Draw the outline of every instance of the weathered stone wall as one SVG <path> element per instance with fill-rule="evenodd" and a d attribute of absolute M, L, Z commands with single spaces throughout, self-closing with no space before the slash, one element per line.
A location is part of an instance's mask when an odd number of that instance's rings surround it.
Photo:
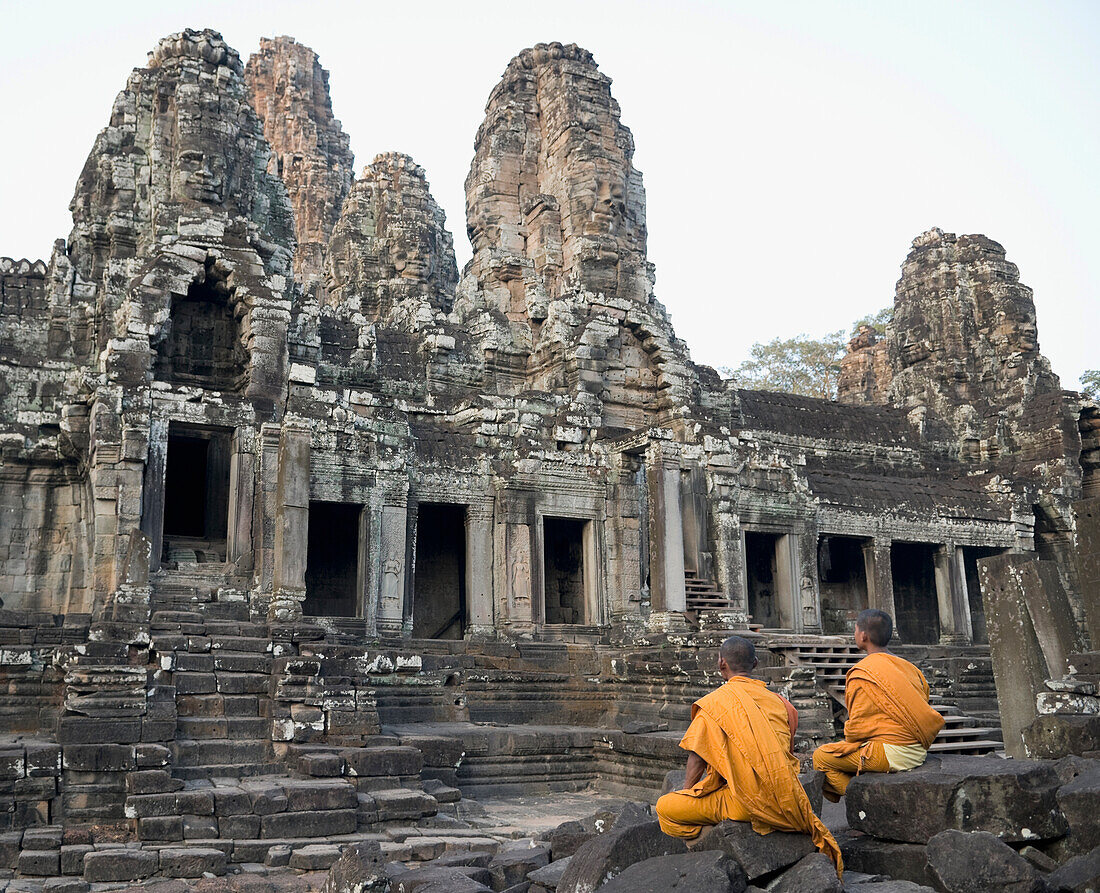
<path fill-rule="evenodd" d="M 444 312 L 451 308 L 458 276 L 451 234 L 446 230 L 444 213 L 431 195 L 424 171 L 408 156 L 396 152 L 377 156 L 353 187 L 334 229 L 329 250 L 329 279 L 330 301 L 334 304 L 355 303 L 371 321 L 386 319 L 403 300 L 418 299 Z"/>
<path fill-rule="evenodd" d="M 316 54 L 290 37 L 262 38 L 259 52 L 249 58 L 244 74 L 251 104 L 262 121 L 264 136 L 273 151 L 271 172 L 285 183 L 293 210 L 297 245 L 294 262 L 295 277 L 303 290 L 325 304 L 324 287 L 325 258 L 330 237 L 355 175 L 349 137 L 333 115 L 326 71 L 322 68 Z"/>
<path fill-rule="evenodd" d="M 410 633 L 415 627 L 419 504 L 457 505 L 466 632 L 590 640 L 609 628 L 678 628 L 706 606 L 804 634 L 822 631 L 822 570 L 829 538 L 848 537 L 851 599 L 825 608 L 829 628 L 845 626 L 864 601 L 907 617 L 928 618 L 930 639 L 963 644 L 976 636 L 973 560 L 994 550 L 1039 548 L 1074 586 L 1070 498 L 1083 487 L 1081 427 L 1034 343 L 1034 306 L 1000 247 L 983 237 L 925 233 L 907 260 L 886 342 L 854 339 L 845 394 L 863 407 L 739 389 L 693 362 L 654 293 L 645 248 L 644 191 L 609 83 L 587 51 L 551 43 L 518 54 L 490 96 L 466 187 L 474 257 L 459 282 L 451 236 L 422 169 L 401 153 L 380 154 L 351 187 L 347 139 L 332 115 L 325 74 L 311 51 L 285 38 L 265 42 L 247 69 L 214 31 L 168 37 L 129 81 L 77 184 L 73 234 L 45 266 L 8 267 L 1 327 L 15 385 L 0 395 L 5 418 L 7 573 L 34 606 L 59 603 L 58 586 L 71 607 L 111 606 L 128 584 L 151 600 L 178 587 L 244 593 L 254 619 L 299 617 L 322 557 L 309 554 L 311 502 L 319 526 L 330 502 L 358 521 L 343 560 L 346 594 L 323 599 L 364 623 L 364 633 Z M 193 536 L 166 529 L 181 440 L 206 445 L 209 469 L 194 468 L 194 489 L 213 494 L 226 521 Z M 546 595 L 547 518 L 572 523 L 580 564 L 568 612 L 555 612 Z M 139 528 L 149 542 L 149 582 L 129 584 L 131 538 Z M 21 547 L 26 523 L 49 528 L 49 545 Z M 903 544 L 915 544 L 925 567 L 893 566 Z M 44 344 L 45 362 L 13 349 L 24 331 L 27 343 Z"/>

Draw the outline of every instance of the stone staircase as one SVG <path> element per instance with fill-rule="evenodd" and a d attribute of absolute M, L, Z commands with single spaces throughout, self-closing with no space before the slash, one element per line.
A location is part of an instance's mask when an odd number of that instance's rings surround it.
<path fill-rule="evenodd" d="M 1002 730 L 985 724 L 934 694 L 930 700 L 933 707 L 944 717 L 945 725 L 930 748 L 930 752 L 977 755 L 1003 750 Z M 864 656 L 851 644 L 818 642 L 782 649 L 789 663 L 814 669 L 818 684 L 843 707 L 845 703 L 844 695 L 846 672 Z"/>
<path fill-rule="evenodd" d="M 229 862 L 264 862 L 272 848 L 298 849 L 313 842 L 351 837 L 436 816 L 441 803 L 455 804 L 461 792 L 435 779 L 422 780 L 423 754 L 391 736 L 378 735 L 373 703 L 360 689 L 369 684 L 351 661 L 330 656 L 335 649 L 324 647 L 325 629 L 307 622 L 285 626 L 252 622 L 230 576 L 203 568 L 159 574 L 153 588 L 150 628 L 158 688 L 174 699 L 176 734 L 167 747 L 170 754 L 164 767 L 128 773 L 125 811 L 142 846 L 203 848 L 222 851 Z M 298 738 L 309 739 L 315 730 L 319 739 L 331 730 L 337 745 L 297 743 Z M 344 729 L 332 717 L 353 715 L 359 710 L 359 721 Z"/>
<path fill-rule="evenodd" d="M 687 612 L 698 614 L 703 611 L 712 610 L 727 610 L 730 606 L 728 596 L 719 590 L 713 581 L 702 579 L 693 571 L 685 572 L 686 600 Z"/>

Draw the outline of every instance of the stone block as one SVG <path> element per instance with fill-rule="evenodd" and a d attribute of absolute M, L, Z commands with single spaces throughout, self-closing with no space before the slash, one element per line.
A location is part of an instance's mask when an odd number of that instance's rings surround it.
<path fill-rule="evenodd" d="M 169 765 L 171 758 L 171 752 L 168 747 L 162 745 L 147 743 L 143 743 L 134 746 L 134 760 L 137 767 L 146 768 L 163 767 Z"/>
<path fill-rule="evenodd" d="M 75 844 L 71 845 L 62 845 L 60 852 L 60 874 L 82 876 L 84 859 L 88 853 L 94 851 L 94 847 L 90 844 Z"/>
<path fill-rule="evenodd" d="M 422 792 L 401 788 L 371 791 L 370 795 L 378 812 L 378 821 L 393 821 L 403 819 L 418 819 L 425 815 L 435 814 L 437 809 L 432 799 Z"/>
<path fill-rule="evenodd" d="M 218 817 L 218 837 L 229 839 L 252 839 L 260 837 L 261 817 L 254 815 L 234 815 Z"/>
<path fill-rule="evenodd" d="M 0 833 L 0 869 L 15 869 L 21 847 L 23 830 Z"/>
<path fill-rule="evenodd" d="M 181 816 L 173 815 L 169 816 L 154 816 L 137 819 L 137 831 L 139 839 L 151 841 L 178 841 L 183 839 L 183 820 Z"/>
<path fill-rule="evenodd" d="M 933 837 L 927 844 L 928 865 L 940 888 L 949 893 L 979 893 L 994 890 L 1004 893 L 1043 893 L 1044 886 L 1036 869 L 1025 859 L 996 836 L 984 831 L 968 832 L 947 830 Z"/>
<path fill-rule="evenodd" d="M 158 855 L 152 851 L 127 848 L 113 848 L 106 850 L 98 850 L 88 853 L 84 860 L 84 880 L 93 883 L 142 880 L 151 876 L 158 870 Z"/>
<path fill-rule="evenodd" d="M 1050 714 L 1040 716 L 1023 730 L 1024 747 L 1028 757 L 1034 759 L 1059 759 L 1068 755 L 1100 755 L 1100 716 L 1090 715 L 1070 715 Z"/>
<path fill-rule="evenodd" d="M 693 893 L 742 893 L 746 888 L 746 882 L 739 865 L 723 853 L 714 851 L 654 857 L 634 864 L 599 888 L 607 893 L 636 893 L 647 890 L 660 891 L 684 890 Z"/>
<path fill-rule="evenodd" d="M 421 770 L 423 763 L 421 752 L 415 747 L 399 746 L 395 747 L 372 747 L 341 751 L 340 755 L 346 763 L 348 775 L 369 777 L 378 776 L 403 776 L 418 775 Z"/>
<path fill-rule="evenodd" d="M 313 780 L 291 780 L 282 784 L 287 797 L 287 811 L 314 811 L 348 809 L 357 809 L 357 796 L 355 788 L 351 783 L 340 779 L 317 779 Z"/>
<path fill-rule="evenodd" d="M 244 788 L 250 797 L 252 813 L 261 816 L 266 816 L 287 811 L 287 794 L 282 787 L 272 783 L 260 781 L 249 783 Z"/>
<path fill-rule="evenodd" d="M 172 777 L 165 769 L 149 769 L 127 773 L 126 784 L 127 792 L 131 794 L 145 794 L 177 792 L 184 787 L 183 781 Z"/>
<path fill-rule="evenodd" d="M 527 879 L 535 888 L 555 891 L 560 884 L 562 878 L 571 860 L 571 856 L 549 862 L 546 866 L 529 873 Z M 671 857 L 658 857 L 662 858 L 673 858 Z"/>
<path fill-rule="evenodd" d="M 452 867 L 435 868 L 429 865 L 412 871 L 406 871 L 391 879 L 391 893 L 488 893 L 492 888 L 488 885 L 489 875 L 487 869 Z"/>
<path fill-rule="evenodd" d="M 269 867 L 288 867 L 292 851 L 292 846 L 280 844 L 271 846 L 268 850 L 264 860 L 264 864 Z"/>
<path fill-rule="evenodd" d="M 307 871 L 320 871 L 329 870 L 337 861 L 341 855 L 339 846 L 324 844 L 316 844 L 297 848 L 292 853 L 289 860 L 289 868 Z"/>
<path fill-rule="evenodd" d="M 519 849 L 506 850 L 495 856 L 488 866 L 494 890 L 502 890 L 522 882 L 528 874 L 549 864 L 550 851 L 548 846 L 536 846 Z"/>
<path fill-rule="evenodd" d="M 703 830 L 698 839 L 688 844 L 692 851 L 714 850 L 723 852 L 741 866 L 749 882 L 770 878 L 816 851 L 813 841 L 808 835 L 776 831 L 766 835 L 759 834 L 753 830 L 750 823 L 725 821 Z"/>
<path fill-rule="evenodd" d="M 261 822 L 261 838 L 316 837 L 325 837 L 355 832 L 357 825 L 356 810 L 349 809 L 320 812 L 285 812 L 272 815 L 263 816 Z"/>
<path fill-rule="evenodd" d="M 167 877 L 174 878 L 198 878 L 207 873 L 217 876 L 225 875 L 227 868 L 226 854 L 220 849 L 188 846 L 184 848 L 164 848 L 159 851 L 159 872 Z"/>
<path fill-rule="evenodd" d="M 845 797 L 849 827 L 881 838 L 910 843 L 925 843 L 943 830 L 989 831 L 1012 843 L 1058 838 L 1066 833 L 1067 825 L 1057 807 L 1056 794 L 1061 782 L 1051 763 L 981 757 L 948 756 L 930 757 L 924 765 L 911 771 L 888 774 L 870 773 L 854 778 Z"/>
<path fill-rule="evenodd" d="M 44 826 L 25 829 L 22 841 L 22 848 L 32 850 L 59 850 L 62 844 L 63 832 L 61 826 Z"/>
<path fill-rule="evenodd" d="M 1083 772 L 1074 779 L 1060 788 L 1057 793 L 1057 803 L 1069 826 L 1068 842 L 1076 854 L 1082 854 L 1100 846 L 1100 761 L 1089 761 L 1096 764 L 1090 771 Z"/>
<path fill-rule="evenodd" d="M 653 821 L 607 832 L 585 843 L 575 852 L 559 886 L 560 893 L 575 893 L 582 890 L 594 890 L 612 876 L 619 874 L 629 866 L 653 857 L 685 853 L 688 849 L 683 841 L 663 834 L 657 822 Z"/>
<path fill-rule="evenodd" d="M 46 880 L 42 887 L 42 893 L 87 893 L 91 889 L 89 884 L 82 879 L 70 877 L 56 878 Z"/>
<path fill-rule="evenodd" d="M 247 791 L 237 787 L 227 786 L 215 786 L 213 790 L 214 804 L 214 812 L 218 817 L 247 815 L 253 812 L 252 805 L 252 799 Z"/>
<path fill-rule="evenodd" d="M 778 879 L 768 886 L 769 893 L 844 893 L 844 888 L 830 859 L 821 853 L 815 853 L 805 857 L 794 866 L 783 873 Z"/>
<path fill-rule="evenodd" d="M 1086 854 L 1075 857 L 1069 860 L 1045 878 L 1046 888 L 1051 893 L 1096 893 L 1100 888 L 1100 846 Z"/>
<path fill-rule="evenodd" d="M 60 850 L 39 850 L 23 849 L 18 856 L 17 869 L 20 874 L 30 877 L 48 877 L 60 875 Z"/>
<path fill-rule="evenodd" d="M 77 744 L 64 747 L 62 753 L 62 765 L 65 770 L 104 772 L 117 772 L 130 771 L 137 768 L 135 747 L 118 744 Z"/>
<path fill-rule="evenodd" d="M 211 816 L 204 816 L 184 815 L 183 820 L 183 839 L 188 840 L 208 840 L 218 838 L 218 824 L 217 819 Z"/>
<path fill-rule="evenodd" d="M 884 875 L 925 887 L 930 886 L 935 882 L 927 868 L 927 849 L 925 845 L 886 841 L 856 832 L 848 832 L 837 835 L 845 865 L 845 869 L 870 875 Z"/>

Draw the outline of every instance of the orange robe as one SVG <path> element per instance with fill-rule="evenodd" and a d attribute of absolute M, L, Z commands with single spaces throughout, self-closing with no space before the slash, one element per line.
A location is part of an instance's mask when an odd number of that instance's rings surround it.
<path fill-rule="evenodd" d="M 845 699 L 849 717 L 845 725 L 845 742 L 859 744 L 871 740 L 900 745 L 919 745 L 927 751 L 944 724 L 943 716 L 929 705 L 929 686 L 921 671 L 910 662 L 888 652 L 878 652 L 867 656 L 849 670 L 846 676 Z"/>
<path fill-rule="evenodd" d="M 843 868 L 839 845 L 815 813 L 798 778 L 799 762 L 790 750 L 790 730 L 786 701 L 768 690 L 763 681 L 735 675 L 718 689 L 695 702 L 692 709 L 692 723 L 680 746 L 694 752 L 708 764 L 708 772 L 689 792 L 697 798 L 711 794 L 727 784 L 744 809 L 755 831 L 764 834 L 777 830 L 808 833 L 819 850 L 830 857 L 840 873 Z"/>

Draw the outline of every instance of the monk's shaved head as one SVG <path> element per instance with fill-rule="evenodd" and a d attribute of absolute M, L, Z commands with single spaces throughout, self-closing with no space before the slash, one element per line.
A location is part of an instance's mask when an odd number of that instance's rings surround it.
<path fill-rule="evenodd" d="M 893 631 L 893 624 L 890 616 L 881 610 L 873 609 L 868 609 L 861 612 L 856 619 L 856 626 L 866 634 L 870 642 L 876 647 L 885 648 L 891 640 Z"/>
<path fill-rule="evenodd" d="M 739 636 L 731 636 L 722 643 L 719 650 L 719 656 L 723 659 L 730 671 L 737 673 L 747 673 L 753 670 L 757 662 L 755 647 L 749 640 Z"/>

